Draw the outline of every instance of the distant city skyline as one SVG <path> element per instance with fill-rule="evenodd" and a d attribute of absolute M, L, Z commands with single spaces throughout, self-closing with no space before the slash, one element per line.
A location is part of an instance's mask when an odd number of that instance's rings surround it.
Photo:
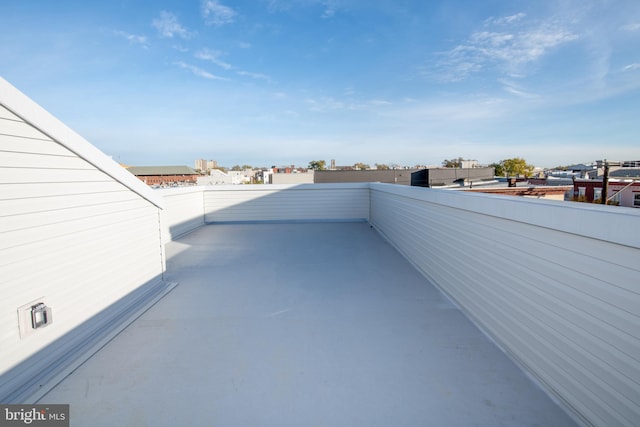
<path fill-rule="evenodd" d="M 539 168 L 601 160 L 640 159 L 640 1 L 562 0 L 473 2 L 468 0 L 429 1 L 275 0 L 244 2 L 227 0 L 134 2 L 87 2 L 76 0 L 4 0 L 0 17 L 0 75 L 118 162 L 133 165 L 193 165 L 196 158 L 216 159 L 220 165 L 307 165 L 309 161 L 336 159 L 337 164 L 439 165 L 444 159 L 462 157 L 486 164 L 520 156 Z"/>

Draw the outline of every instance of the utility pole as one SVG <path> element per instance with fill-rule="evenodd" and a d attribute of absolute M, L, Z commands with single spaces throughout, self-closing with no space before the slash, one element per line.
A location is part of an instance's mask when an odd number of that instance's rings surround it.
<path fill-rule="evenodd" d="M 609 165 L 606 159 L 604 159 L 603 166 L 604 166 L 603 179 L 602 191 L 601 198 L 601 204 L 607 204 L 608 194 L 608 187 L 609 169 Z"/>

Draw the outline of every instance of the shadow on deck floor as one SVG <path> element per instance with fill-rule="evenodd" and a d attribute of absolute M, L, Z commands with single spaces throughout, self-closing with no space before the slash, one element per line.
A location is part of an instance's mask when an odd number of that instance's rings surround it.
<path fill-rule="evenodd" d="M 177 287 L 49 393 L 39 403 L 70 403 L 72 425 L 139 426 L 460 426 L 533 425 L 556 426 L 575 425 L 574 421 L 373 229 L 364 223 L 314 223 L 310 224 L 242 224 L 205 226 L 167 246 L 167 280 L 180 283 Z"/>

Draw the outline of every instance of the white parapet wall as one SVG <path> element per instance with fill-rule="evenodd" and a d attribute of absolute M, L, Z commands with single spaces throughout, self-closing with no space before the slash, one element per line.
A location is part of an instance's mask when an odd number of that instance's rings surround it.
<path fill-rule="evenodd" d="M 254 185 L 209 187 L 204 194 L 205 223 L 225 222 L 302 221 L 367 221 L 369 217 L 369 186 L 365 183 L 348 183 L 344 184 L 310 184 L 288 185 Z"/>
<path fill-rule="evenodd" d="M 155 190 L 159 196 L 163 197 L 165 204 L 162 212 L 163 228 L 163 243 L 166 243 L 204 225 L 204 186 L 192 186 L 167 189 L 161 189 Z"/>
<path fill-rule="evenodd" d="M 171 241 L 207 223 L 236 222 L 284 222 L 307 221 L 369 221 L 369 185 L 365 183 L 347 183 L 343 184 L 259 185 L 228 185 L 200 186 L 155 190 L 159 196 L 164 197 L 165 207 L 162 213 L 163 225 L 163 243 Z"/>
<path fill-rule="evenodd" d="M 207 223 L 232 222 L 317 221 L 369 221 L 369 185 L 365 183 L 346 183 L 342 184 L 259 185 L 231 185 L 199 186 L 152 190 L 163 203 L 161 214 L 162 222 L 162 242 L 166 243 L 194 230 Z"/>
<path fill-rule="evenodd" d="M 638 426 L 640 412 L 640 210 L 625 208 L 467 193 L 371 183 L 371 224 L 427 277 L 451 298 L 488 334 L 585 424 L 601 426 Z"/>

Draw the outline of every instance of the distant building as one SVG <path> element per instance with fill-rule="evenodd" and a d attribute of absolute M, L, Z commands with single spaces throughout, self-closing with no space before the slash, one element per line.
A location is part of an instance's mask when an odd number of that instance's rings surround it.
<path fill-rule="evenodd" d="M 268 178 L 267 182 L 270 184 L 293 184 L 314 183 L 314 178 L 315 172 L 311 169 L 306 169 L 302 172 L 292 173 L 275 173 L 267 174 Z"/>
<path fill-rule="evenodd" d="M 224 172 L 218 169 L 212 169 L 209 175 L 201 176 L 197 177 L 197 185 L 231 185 L 246 184 L 254 182 L 255 171 L 249 169 L 241 171 L 232 171 Z"/>
<path fill-rule="evenodd" d="M 528 182 L 530 185 L 541 186 L 573 186 L 573 176 L 557 176 L 541 174 L 543 175 L 541 176 L 532 177 L 528 178 Z"/>
<path fill-rule="evenodd" d="M 540 171 L 533 176 L 528 178 L 528 183 L 532 185 L 551 186 L 558 186 L 573 185 L 574 178 L 588 178 L 595 179 L 598 174 L 596 163 L 587 165 L 583 164 L 577 164 L 564 167 L 564 168 Z"/>
<path fill-rule="evenodd" d="M 460 168 L 464 169 L 469 168 L 477 168 L 481 167 L 479 162 L 476 160 L 461 160 Z"/>
<path fill-rule="evenodd" d="M 622 167 L 610 172 L 607 187 L 607 198 L 611 204 L 628 207 L 640 207 L 640 168 Z M 601 200 L 603 185 L 603 177 L 601 176 L 596 179 L 586 179 L 578 178 L 574 179 L 573 188 L 573 197 L 575 201 L 592 202 Z"/>
<path fill-rule="evenodd" d="M 289 165 L 291 166 L 272 166 L 271 168 L 271 172 L 275 174 L 289 174 L 306 173 L 308 169 L 304 168 L 300 168 L 293 165 Z"/>
<path fill-rule="evenodd" d="M 445 168 L 440 167 L 436 168 L 427 168 L 411 172 L 410 185 L 415 186 L 428 187 L 430 188 L 434 187 L 461 186 L 468 185 L 473 186 L 474 184 L 494 180 L 495 169 L 491 167 L 452 168 Z"/>
<path fill-rule="evenodd" d="M 615 161 L 617 162 L 607 161 L 613 171 L 615 169 L 618 168 L 640 168 L 640 160 L 628 160 L 626 161 Z M 597 166 L 598 168 L 602 168 L 604 163 L 604 161 L 597 161 Z"/>
<path fill-rule="evenodd" d="M 207 160 L 203 159 L 197 159 L 196 161 L 195 159 L 195 164 L 194 166 L 195 170 L 198 170 L 202 172 L 206 172 L 207 170 Z"/>
<path fill-rule="evenodd" d="M 127 170 L 149 186 L 160 186 L 164 187 L 169 186 L 196 185 L 197 181 L 198 173 L 193 169 L 187 166 L 132 166 L 127 168 Z"/>
<path fill-rule="evenodd" d="M 384 170 L 319 170 L 314 172 L 314 183 L 329 183 L 352 182 L 376 182 L 397 184 L 404 185 L 411 185 L 411 174 L 417 169 L 388 169 Z"/>
<path fill-rule="evenodd" d="M 574 164 L 576 165 L 571 165 L 564 168 L 566 172 L 571 172 L 571 173 L 580 175 L 580 177 L 584 177 L 588 174 L 597 171 L 596 166 L 592 164 L 588 165 L 582 164 Z"/>
<path fill-rule="evenodd" d="M 213 160 L 197 159 L 195 162 L 195 169 L 200 171 L 205 174 L 209 173 L 210 170 L 215 169 L 218 167 L 217 161 Z"/>
<path fill-rule="evenodd" d="M 302 167 L 297 167 L 293 164 L 288 166 L 273 166 L 270 168 L 256 171 L 255 180 L 257 182 L 261 182 L 265 184 L 290 184 L 313 183 L 314 175 L 314 170 Z"/>
<path fill-rule="evenodd" d="M 540 198 L 556 200 L 566 200 L 566 194 L 572 190 L 572 186 L 568 185 L 558 185 L 556 186 L 543 186 L 497 187 L 464 189 L 464 191 L 515 196 L 534 198 Z"/>

